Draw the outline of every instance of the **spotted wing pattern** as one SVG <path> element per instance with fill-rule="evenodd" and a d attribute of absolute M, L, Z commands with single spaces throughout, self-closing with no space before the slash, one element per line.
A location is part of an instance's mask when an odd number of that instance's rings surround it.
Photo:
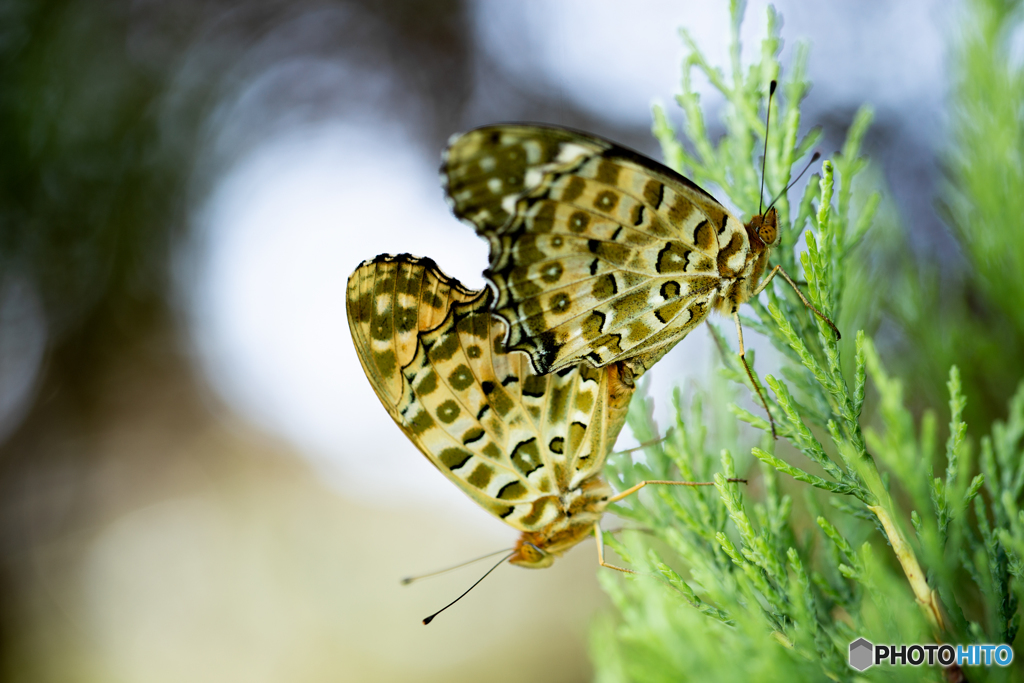
<path fill-rule="evenodd" d="M 480 293 L 463 287 L 456 279 L 446 277 L 431 259 L 421 259 L 407 254 L 393 255 L 384 254 L 365 262 L 350 276 L 347 289 L 347 309 L 350 328 L 364 370 L 371 383 L 385 405 L 395 406 L 402 397 L 403 383 L 400 371 L 415 355 L 419 333 L 437 327 L 447 315 L 453 304 L 470 300 Z"/>
<path fill-rule="evenodd" d="M 541 376 L 534 373 L 526 354 L 503 351 L 504 323 L 491 312 L 491 290 L 471 292 L 440 272 L 432 262 L 403 255 L 379 257 L 362 264 L 349 279 L 348 314 L 357 352 L 374 389 L 398 425 L 440 471 L 487 510 L 530 535 L 530 543 L 557 552 L 560 539 L 577 543 L 599 518 L 611 489 L 599 477 L 606 455 L 622 426 L 634 386 L 625 367 L 615 364 L 597 370 L 586 363 Z M 389 320 L 399 311 L 421 326 L 415 340 L 395 334 L 387 335 Z M 395 323 L 394 330 L 412 330 L 412 326 Z M 397 366 L 389 370 L 392 354 Z"/>
<path fill-rule="evenodd" d="M 539 373 L 566 368 L 585 359 L 597 367 L 622 360 L 636 375 L 640 375 L 716 308 L 728 314 L 749 297 L 763 269 L 768 252 L 758 239 L 753 247 L 746 226 L 703 190 L 661 164 L 600 138 L 565 129 L 517 124 L 484 127 L 453 138 L 444 156 L 441 176 L 453 211 L 490 242 L 490 268 L 484 273 L 496 290 L 495 311 L 509 325 L 506 347 L 527 352 Z"/>

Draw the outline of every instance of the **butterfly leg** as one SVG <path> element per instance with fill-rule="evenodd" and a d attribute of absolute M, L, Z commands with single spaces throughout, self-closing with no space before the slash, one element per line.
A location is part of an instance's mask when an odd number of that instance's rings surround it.
<path fill-rule="evenodd" d="M 698 482 L 655 480 L 645 480 L 610 498 L 607 503 L 614 503 L 638 491 L 647 485 L 653 484 L 658 485 L 697 486 L 712 486 L 715 482 Z M 598 522 L 594 524 L 594 533 L 597 543 L 598 561 L 600 566 L 618 570 L 627 573 L 639 573 L 634 571 L 609 564 L 604 561 L 603 533 Z M 747 479 L 735 478 L 728 478 L 727 482 L 740 483 L 747 483 Z"/>
<path fill-rule="evenodd" d="M 637 574 L 638 572 L 607 563 L 604 560 L 604 556 L 603 533 L 598 522 L 594 524 L 594 533 L 597 545 L 598 560 L 599 566 L 614 569 L 626 573 Z"/>
<path fill-rule="evenodd" d="M 752 293 L 752 298 L 758 296 L 767 286 L 774 277 L 781 269 L 781 264 L 775 266 L 759 285 Z"/>
<path fill-rule="evenodd" d="M 777 273 L 781 274 L 784 278 L 794 290 L 804 305 L 809 309 L 823 321 L 832 328 L 836 335 L 837 340 L 841 339 L 841 335 L 835 324 L 826 316 L 807 300 L 797 285 L 786 272 L 782 269 L 781 264 L 775 266 L 769 274 L 754 291 L 752 295 L 755 297 L 763 291 L 775 275 Z"/>
<path fill-rule="evenodd" d="M 653 484 L 658 485 L 704 486 L 709 486 L 714 485 L 714 482 L 696 482 L 680 481 L 658 480 L 645 480 L 610 498 L 607 502 L 610 504 L 621 500 L 638 491 L 647 485 Z M 740 481 L 744 483 L 747 480 L 734 480 L 730 479 L 729 481 Z"/>
<path fill-rule="evenodd" d="M 756 381 L 745 359 L 745 351 L 743 339 L 742 328 L 738 314 L 734 309 L 733 314 L 737 331 L 739 346 L 739 356 L 749 378 L 764 407 L 769 418 L 773 439 L 777 439 L 777 435 L 775 427 L 774 420 L 760 386 Z M 777 266 L 772 272 L 772 274 L 781 267 Z"/>

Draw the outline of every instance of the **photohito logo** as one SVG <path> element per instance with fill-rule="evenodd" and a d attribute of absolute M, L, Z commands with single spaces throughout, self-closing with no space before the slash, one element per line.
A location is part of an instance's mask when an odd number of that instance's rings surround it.
<path fill-rule="evenodd" d="M 1014 654 L 1012 648 L 1005 644 L 996 645 L 984 644 L 960 645 L 955 646 L 947 644 L 875 645 L 861 637 L 849 644 L 849 665 L 860 672 L 872 666 L 882 664 L 919 666 L 923 664 L 931 665 L 938 664 L 945 667 L 955 663 L 961 666 L 1008 666 L 1013 660 Z"/>

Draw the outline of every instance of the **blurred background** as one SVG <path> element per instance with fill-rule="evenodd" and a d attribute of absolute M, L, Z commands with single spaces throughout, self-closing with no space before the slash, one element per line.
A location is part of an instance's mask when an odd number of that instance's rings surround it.
<path fill-rule="evenodd" d="M 603 607 L 589 543 L 541 573 L 503 566 L 462 603 L 425 629 L 419 620 L 455 597 L 484 571 L 470 568 L 404 588 L 398 580 L 509 546 L 517 535 L 446 482 L 394 426 L 361 372 L 348 334 L 344 308 L 346 278 L 360 261 L 385 251 L 429 256 L 469 286 L 481 286 L 487 246 L 448 213 L 437 178 L 440 151 L 452 133 L 495 121 L 543 121 L 592 131 L 659 158 L 648 115 L 654 100 L 672 105 L 683 51 L 676 28 L 686 25 L 712 62 L 727 66 L 728 3 L 651 0 L 638 4 L 591 0 L 509 3 L 498 0 L 93 0 L 0 0 L 0 675 L 11 681 L 435 681 L 588 680 L 587 619 Z M 866 145 L 878 184 L 886 187 L 885 238 L 862 258 L 891 277 L 863 306 L 884 350 L 921 404 L 941 395 L 947 366 L 961 350 L 939 332 L 919 354 L 921 327 L 941 298 L 954 326 L 991 332 L 990 348 L 1014 349 L 1024 329 L 980 288 L 940 199 L 948 186 L 949 102 L 956 74 L 949 64 L 960 6 L 931 0 L 805 4 L 791 0 L 774 3 L 784 18 L 783 64 L 801 39 L 812 47 L 804 126 L 824 126 L 826 156 L 838 147 L 857 108 L 866 101 L 877 111 Z M 656 399 L 677 383 L 702 380 L 717 361 L 706 329 L 687 337 L 650 375 Z M 965 369 L 975 428 L 986 429 L 1019 379 L 1020 358 L 997 377 Z M 754 52 L 765 30 L 765 3 L 750 1 L 742 34 Z M 703 103 L 714 132 L 721 103 L 709 89 Z M 768 347 L 763 348 L 762 373 L 774 368 Z"/>

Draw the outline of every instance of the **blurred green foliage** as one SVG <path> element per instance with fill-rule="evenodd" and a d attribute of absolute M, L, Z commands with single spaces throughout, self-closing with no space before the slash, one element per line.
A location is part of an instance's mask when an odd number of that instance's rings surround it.
<path fill-rule="evenodd" d="M 204 107 L 199 78 L 187 94 L 175 85 L 183 46 L 172 39 L 156 40 L 145 31 L 153 6 L 110 0 L 0 0 L 0 289 L 11 282 L 28 283 L 43 309 L 47 338 L 24 341 L 46 346 L 39 382 L 25 417 L 0 447 L 0 679 L 34 680 L 44 660 L 33 648 L 33 587 L 39 571 L 33 560 L 37 547 L 76 535 L 96 492 L 89 489 L 89 465 L 105 455 L 94 433 L 110 394 L 112 369 L 155 334 L 171 329 L 170 255 L 186 221 L 185 197 Z M 176 351 L 172 344 L 160 344 L 148 368 L 173 366 Z M 21 329 L 0 329 L 17 342 Z"/>
<path fill-rule="evenodd" d="M 957 32 L 950 37 L 950 106 L 948 112 L 948 139 L 936 142 L 944 160 L 945 182 L 935 200 L 958 245 L 960 261 L 940 265 L 926 258 L 915 258 L 904 238 L 905 233 L 895 221 L 876 232 L 873 271 L 893 284 L 877 296 L 875 305 L 899 331 L 900 372 L 914 389 L 911 399 L 918 406 L 933 405 L 942 400 L 944 370 L 954 363 L 961 368 L 966 395 L 971 397 L 966 416 L 970 424 L 985 428 L 1006 413 L 1006 404 L 1024 373 L 1024 251 L 1021 223 L 1024 209 L 1024 129 L 1024 64 L 1020 61 L 1019 41 L 1024 5 L 1016 0 L 971 0 L 964 5 Z"/>
<path fill-rule="evenodd" d="M 166 309 L 170 247 L 185 223 L 183 197 L 202 109 L 196 104 L 174 110 L 174 127 L 168 125 L 170 86 L 178 68 L 169 60 L 153 58 L 157 48 L 146 44 L 146 35 L 133 35 L 142 23 L 126 2 L 77 3 L 64 0 L 7 1 L 0 5 L 0 145 L 0 272 L 16 273 L 33 282 L 44 303 L 54 362 L 69 354 L 65 372 L 94 372 L 98 361 L 117 354 L 123 339 L 143 329 Z M 179 105 L 193 101 L 179 97 Z"/>
<path fill-rule="evenodd" d="M 864 330 L 838 340 L 830 328 L 806 309 L 786 283 L 775 280 L 744 323 L 765 335 L 784 358 L 783 378 L 764 377 L 780 440 L 770 439 L 768 420 L 732 403 L 733 394 L 721 380 L 686 404 L 676 392 L 674 421 L 665 440 L 647 448 L 642 462 L 625 455 L 611 458 L 607 473 L 620 491 L 645 479 L 715 480 L 715 490 L 666 487 L 624 501 L 615 510 L 646 533 L 605 534 L 607 543 L 642 573 L 638 575 L 599 574 L 617 610 L 594 626 L 592 648 L 599 681 L 756 680 L 957 680 L 1013 680 L 1024 670 L 1019 660 L 1010 668 L 875 667 L 861 674 L 847 665 L 848 643 L 862 636 L 875 643 L 1014 643 L 1019 630 L 1024 548 L 1024 389 L 1021 347 L 1024 248 L 1016 192 L 1022 171 L 1020 66 L 1007 59 L 1010 35 L 1021 19 L 1018 7 L 989 0 L 972 0 L 965 36 L 958 46 L 958 82 L 945 204 L 967 262 L 961 272 L 920 277 L 930 266 L 893 264 L 906 243 L 876 239 L 880 193 L 858 190 L 867 161 L 859 152 L 872 115 L 864 108 L 851 124 L 841 153 L 824 164 L 793 209 L 784 197 L 778 203 L 783 242 L 772 258 L 805 279 L 809 300 L 845 330 L 895 323 L 902 341 L 879 349 Z M 748 70 L 741 67 L 739 33 L 743 5 L 732 2 L 731 74 L 709 66 L 689 34 L 680 103 L 685 113 L 686 145 L 679 141 L 665 113 L 656 108 L 654 130 L 669 164 L 701 183 L 714 183 L 746 214 L 756 213 L 761 199 L 753 163 L 767 134 L 760 112 L 769 80 L 779 77 L 780 22 L 771 7 L 759 59 Z M 798 46 L 768 133 L 765 180 L 770 195 L 787 187 L 791 168 L 819 139 L 817 130 L 798 140 L 807 49 Z M 695 68 L 725 95 L 726 136 L 716 145 L 708 138 L 689 73 Z M 749 446 L 729 423 L 730 413 L 763 431 L 749 488 L 725 481 L 747 469 Z M 662 436 L 648 399 L 638 395 L 630 411 L 630 427 L 642 443 Z M 727 337 L 711 325 L 723 358 L 722 378 L 752 387 Z M 925 407 L 942 388 L 941 411 Z M 985 399 L 972 409 L 976 392 Z M 915 353 L 896 353 L 903 344 Z"/>

